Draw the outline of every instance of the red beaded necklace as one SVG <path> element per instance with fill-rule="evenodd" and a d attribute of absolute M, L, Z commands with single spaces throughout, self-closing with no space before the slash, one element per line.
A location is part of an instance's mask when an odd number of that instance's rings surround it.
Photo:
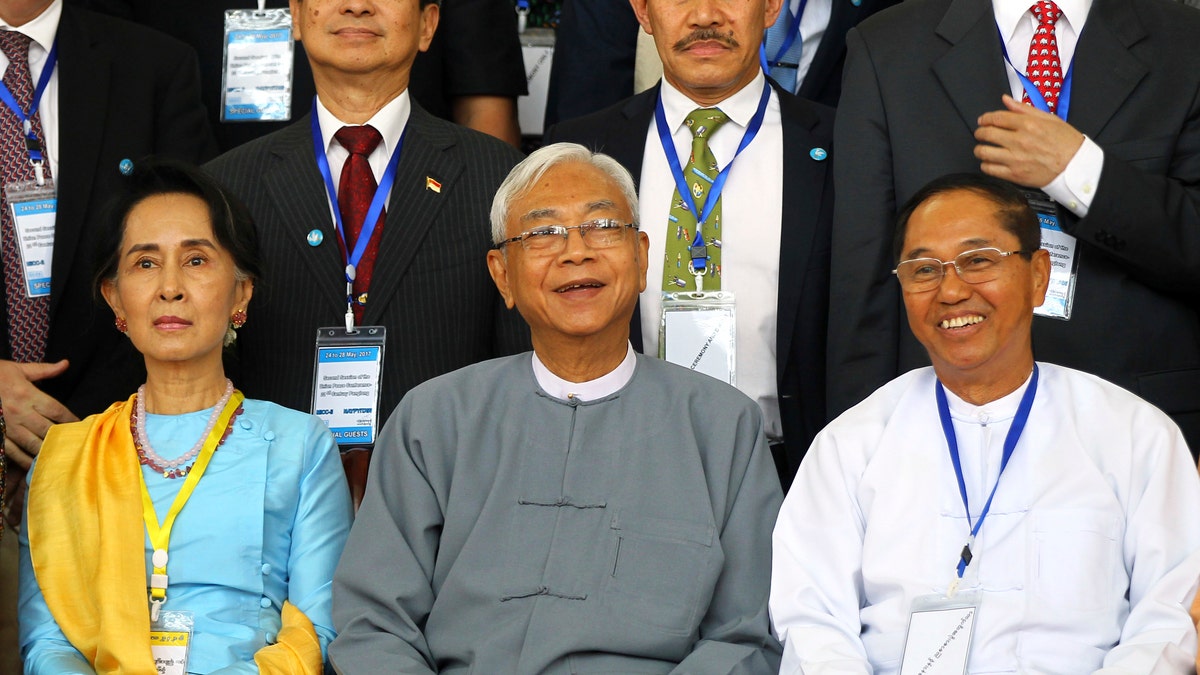
<path fill-rule="evenodd" d="M 139 438 L 138 421 L 138 405 L 133 405 L 130 416 L 130 428 L 136 450 L 139 460 L 139 464 L 147 466 L 157 473 L 161 474 L 164 478 L 173 479 L 187 476 L 195 465 L 194 460 L 185 467 L 177 468 L 164 467 L 155 460 L 158 454 L 154 454 L 152 458 L 145 448 Z M 231 417 L 214 451 L 219 448 L 233 431 L 234 421 L 243 411 L 243 405 L 239 405 Z"/>

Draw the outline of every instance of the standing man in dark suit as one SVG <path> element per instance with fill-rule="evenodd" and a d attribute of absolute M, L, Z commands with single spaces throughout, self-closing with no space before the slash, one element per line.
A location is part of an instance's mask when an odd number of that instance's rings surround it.
<path fill-rule="evenodd" d="M 50 425 L 101 411 L 113 402 L 129 397 L 141 380 L 142 361 L 111 323 L 111 315 L 98 309 L 91 293 L 91 270 L 97 228 L 106 201 L 120 179 L 119 163 L 155 154 L 198 162 L 216 153 L 200 99 L 198 70 L 192 50 L 154 31 L 47 0 L 33 2 L 0 3 L 0 29 L 13 55 L 0 56 L 5 85 L 14 91 L 22 69 L 31 93 L 46 71 L 50 53 L 57 43 L 57 54 L 31 126 L 43 154 L 43 178 L 53 186 L 55 201 L 49 296 L 26 298 L 12 219 L 4 216 L 6 265 L 16 262 L 17 283 L 7 284 L 0 311 L 5 332 L 0 343 L 0 394 L 7 418 L 8 490 L 20 489 L 24 473 Z M 0 573 L 0 672 L 20 672 L 19 651 L 16 646 L 16 536 L 5 537 Z M 3 121 L 2 161 L 28 166 L 30 161 L 20 119 L 8 105 L 0 105 Z M 20 521 L 22 499 L 5 500 L 11 521 Z M 10 211 L 7 195 L 0 208 Z M 32 299 L 32 306 L 11 306 Z"/>
<path fill-rule="evenodd" d="M 690 265 L 668 247 L 672 240 L 692 240 L 697 233 L 675 223 L 678 194 L 667 152 L 676 153 L 681 169 L 695 148 L 686 118 L 697 109 L 718 110 L 730 119 L 713 132 L 708 146 L 720 171 L 728 170 L 718 217 L 703 223 L 705 246 L 720 249 L 721 261 L 705 267 L 705 289 L 720 278 L 722 291 L 734 291 L 736 386 L 760 404 L 782 484 L 787 487 L 809 442 L 824 423 L 824 366 L 830 226 L 833 203 L 831 161 L 832 111 L 771 87 L 759 67 L 758 52 L 764 29 L 780 12 L 780 0 L 757 0 L 736 4 L 700 2 L 675 5 L 664 0 L 632 0 L 640 25 L 653 36 L 664 67 L 664 80 L 657 87 L 598 113 L 560 124 L 548 132 L 547 141 L 577 141 L 615 157 L 639 180 L 640 226 L 650 236 L 650 280 L 632 324 L 634 347 L 658 355 L 664 291 L 692 290 Z M 665 141 L 655 120 L 656 109 L 662 109 Z M 697 179 L 684 176 L 691 189 Z"/>
<path fill-rule="evenodd" d="M 314 111 L 289 127 L 224 154 L 206 168 L 244 199 L 256 220 L 265 264 L 264 284 L 238 345 L 239 367 L 234 378 L 247 395 L 310 411 L 314 388 L 315 336 L 319 327 L 341 326 L 348 311 L 347 276 L 354 276 L 352 308 L 356 324 L 386 326 L 387 338 L 378 411 L 379 426 L 407 391 L 426 379 L 490 357 L 528 348 L 527 330 L 517 314 L 506 311 L 483 262 L 490 245 L 487 213 L 494 190 L 519 158 L 517 151 L 495 139 L 432 117 L 408 96 L 409 73 L 416 53 L 427 48 L 439 21 L 439 6 L 430 0 L 339 2 L 335 0 L 292 0 L 294 32 L 304 43 L 316 84 Z M 373 224 L 345 211 L 347 178 L 366 154 L 370 178 L 386 187 L 389 161 L 399 152 L 389 197 L 372 187 L 365 196 L 387 201 L 383 216 Z M 375 225 L 361 258 L 352 258 L 358 243 L 352 230 L 361 224 L 364 235 Z M 355 134 L 373 135 L 377 145 L 352 151 Z M 351 470 L 353 488 L 365 479 L 365 462 Z M 335 217 L 340 217 L 349 241 L 343 242 Z M 358 265 L 355 275 L 346 274 L 348 261 Z"/>
<path fill-rule="evenodd" d="M 830 413 L 842 411 L 900 372 L 927 363 L 925 352 L 902 325 L 899 294 L 889 278 L 892 222 L 897 207 L 930 179 L 949 172 L 981 171 L 1048 194 L 1038 212 L 1054 211 L 1060 232 L 1050 234 L 1073 245 L 1077 270 L 1069 319 L 1037 317 L 1032 331 L 1035 357 L 1096 374 L 1134 392 L 1168 413 L 1179 424 L 1194 453 L 1200 448 L 1200 53 L 1200 12 L 1168 0 L 1063 0 L 1057 4 L 1057 25 L 1037 39 L 1055 39 L 1063 84 L 1056 111 L 1067 119 L 1020 104 L 1022 81 L 1038 19 L 1025 7 L 984 0 L 912 0 L 879 15 L 850 32 L 844 94 L 838 111 L 837 136 L 841 156 L 854 159 L 837 164 L 838 205 L 834 228 L 830 326 Z"/>

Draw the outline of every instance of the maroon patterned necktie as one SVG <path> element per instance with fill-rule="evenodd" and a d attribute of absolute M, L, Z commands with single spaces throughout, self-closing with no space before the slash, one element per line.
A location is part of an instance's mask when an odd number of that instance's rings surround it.
<path fill-rule="evenodd" d="M 27 294 L 18 241 L 7 196 L 0 197 L 2 235 L 0 242 L 0 254 L 3 258 L 4 278 L 8 317 L 8 339 L 13 360 L 20 362 L 42 361 L 44 357 L 48 330 L 49 297 L 30 298 Z M 0 105 L 0 161 L 4 185 L 34 180 L 35 175 L 26 146 L 22 123 L 16 114 L 5 105 Z M 9 61 L 2 81 L 25 112 L 31 109 L 34 87 L 29 68 L 28 55 L 31 38 L 16 31 L 0 30 L 0 49 Z M 34 116 L 31 121 L 33 132 L 45 148 L 45 138 L 39 116 Z M 45 167 L 46 178 L 51 177 L 48 162 Z"/>
<path fill-rule="evenodd" d="M 370 154 L 382 140 L 381 134 L 371 125 L 357 126 L 343 126 L 335 135 L 335 139 L 350 153 L 342 167 L 338 191 L 338 204 L 346 240 L 343 245 L 343 250 L 347 257 L 353 252 L 377 188 L 377 183 L 368 160 Z M 385 209 L 380 212 L 378 221 L 370 240 L 357 266 L 353 289 L 356 301 L 353 306 L 356 322 L 361 321 L 364 306 L 368 298 L 368 290 L 386 214 Z"/>
<path fill-rule="evenodd" d="M 1031 41 L 1027 65 L 1027 76 L 1042 94 L 1045 99 L 1050 112 L 1056 113 L 1058 100 L 1063 83 L 1063 78 L 1055 29 L 1056 23 L 1063 13 L 1052 0 L 1040 0 L 1030 8 L 1030 12 L 1037 18 L 1038 24 Z M 1027 92 L 1023 97 L 1023 103 L 1030 104 L 1029 97 Z"/>

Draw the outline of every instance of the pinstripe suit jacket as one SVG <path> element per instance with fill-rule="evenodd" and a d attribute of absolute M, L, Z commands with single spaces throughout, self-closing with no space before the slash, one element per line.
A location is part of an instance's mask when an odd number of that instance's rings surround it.
<path fill-rule="evenodd" d="M 488 212 L 496 188 L 521 156 L 514 149 L 492 138 L 434 118 L 414 103 L 386 216 L 362 324 L 387 326 L 381 407 L 385 418 L 408 390 L 426 379 L 490 357 L 528 349 L 528 329 L 516 313 L 505 309 L 487 271 L 485 259 L 490 243 Z M 267 399 L 299 410 L 310 410 L 316 333 L 319 327 L 342 325 L 346 307 L 342 257 L 323 181 L 316 165 L 308 115 L 291 126 L 228 152 L 207 165 L 205 169 L 245 201 L 256 221 L 265 274 L 249 307 L 247 324 L 240 332 L 232 376 L 248 397 Z M 306 238 L 313 229 L 324 233 L 322 244 L 311 247 Z M 441 183 L 440 193 L 427 187 L 427 177 Z"/>

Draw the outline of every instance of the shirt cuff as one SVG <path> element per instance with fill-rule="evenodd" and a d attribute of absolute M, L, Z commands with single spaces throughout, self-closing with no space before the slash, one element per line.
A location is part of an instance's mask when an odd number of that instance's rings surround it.
<path fill-rule="evenodd" d="M 1064 170 L 1050 183 L 1041 189 L 1056 202 L 1069 210 L 1080 218 L 1086 217 L 1096 192 L 1100 180 L 1104 159 L 1103 150 L 1085 134 L 1083 142 Z"/>

